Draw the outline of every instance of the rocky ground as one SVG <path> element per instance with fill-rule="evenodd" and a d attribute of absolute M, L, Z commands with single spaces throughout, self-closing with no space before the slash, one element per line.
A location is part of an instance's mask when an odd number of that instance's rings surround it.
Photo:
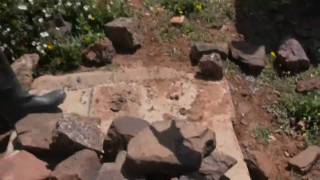
<path fill-rule="evenodd" d="M 40 114 L 29 114 L 18 122 L 13 130 L 3 133 L 0 137 L 1 146 L 0 179 L 73 179 L 89 180 L 98 179 L 221 179 L 316 179 L 320 176 L 318 159 L 320 152 L 319 146 L 307 146 L 306 142 L 298 137 L 294 138 L 278 131 L 279 126 L 266 108 L 279 99 L 279 94 L 271 87 L 259 88 L 254 78 L 266 65 L 265 59 L 267 58 L 265 47 L 253 45 L 243 40 L 233 23 L 226 24 L 220 29 L 208 29 L 210 35 L 214 37 L 213 43 L 191 42 L 188 37 L 179 36 L 174 43 L 160 42 L 156 35 L 157 29 L 164 23 L 155 17 L 162 13 L 161 9 L 151 13 L 145 9 L 140 0 L 134 0 L 131 5 L 141 11 L 139 20 L 122 18 L 106 24 L 106 34 L 109 39 L 100 40 L 83 51 L 90 65 L 101 66 L 92 68 L 82 68 L 73 73 L 58 75 L 46 75 L 32 79 L 32 72 L 40 58 L 36 55 L 26 55 L 12 65 L 23 85 L 36 95 L 58 88 L 64 88 L 67 93 L 67 99 L 60 107 L 60 111 Z M 310 65 L 310 61 L 297 39 L 290 39 L 278 50 L 282 60 L 281 66 L 294 71 L 301 71 Z M 269 130 L 267 140 L 257 138 L 255 134 L 260 126 Z M 301 85 L 301 91 L 319 88 L 317 79 L 306 85 Z M 228 58 L 239 64 L 244 73 L 235 72 Z M 167 22 L 179 26 L 183 21 L 178 17 Z M 112 62 L 108 67 L 100 65 Z"/>

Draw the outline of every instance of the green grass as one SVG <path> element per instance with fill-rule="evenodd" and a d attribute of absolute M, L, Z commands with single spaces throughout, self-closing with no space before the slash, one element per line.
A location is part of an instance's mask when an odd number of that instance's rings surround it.
<path fill-rule="evenodd" d="M 265 144 L 269 144 L 270 140 L 270 136 L 271 134 L 270 130 L 266 127 L 262 126 L 263 125 L 258 124 L 254 130 L 254 135 L 257 140 L 257 141 L 261 142 Z"/>

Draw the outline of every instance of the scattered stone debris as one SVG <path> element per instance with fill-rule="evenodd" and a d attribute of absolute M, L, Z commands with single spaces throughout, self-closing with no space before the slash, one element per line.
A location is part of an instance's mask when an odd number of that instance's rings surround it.
<path fill-rule="evenodd" d="M 85 63 L 88 65 L 100 66 L 112 63 L 112 60 L 116 52 L 114 48 L 113 47 L 112 42 L 107 38 L 103 38 L 98 40 L 93 44 L 83 50 L 82 52 L 85 57 L 86 61 Z"/>
<path fill-rule="evenodd" d="M 115 157 L 118 153 L 119 151 L 127 149 L 127 145 L 131 139 L 132 138 L 138 133 L 145 128 L 149 126 L 148 122 L 142 119 L 133 117 L 124 116 L 118 118 L 113 121 L 108 131 L 108 133 L 105 139 L 104 144 L 104 150 L 108 159 L 111 158 Z"/>
<path fill-rule="evenodd" d="M 303 174 L 307 173 L 309 171 L 319 158 L 320 156 L 320 147 L 318 146 L 312 145 L 314 146 L 310 146 L 305 150 L 301 152 L 297 155 L 289 160 L 289 165 L 295 170 Z"/>
<path fill-rule="evenodd" d="M 16 75 L 16 76 L 23 88 L 28 89 L 30 89 L 33 79 L 33 71 L 37 68 L 39 60 L 39 58 L 40 58 L 38 54 L 34 53 L 35 54 L 26 54 L 22 56 L 18 59 L 14 61 L 11 65 L 12 68 Z"/>
<path fill-rule="evenodd" d="M 49 153 L 50 149 L 50 146 L 52 142 L 53 131 L 55 128 L 58 121 L 62 119 L 62 113 L 41 113 L 37 114 L 30 114 L 25 117 L 16 123 L 15 127 L 18 135 L 15 147 L 20 147 L 23 149 L 36 154 L 42 154 Z"/>
<path fill-rule="evenodd" d="M 316 90 L 320 90 L 320 77 L 315 76 L 317 77 L 312 77 L 307 79 L 301 80 L 297 83 L 297 87 L 296 88 L 298 92 L 302 92 L 303 93 L 312 91 Z"/>
<path fill-rule="evenodd" d="M 137 35 L 138 30 L 138 26 L 134 20 L 130 18 L 120 17 L 106 24 L 105 25 L 105 31 L 106 35 L 112 42 L 114 46 L 117 50 L 123 51 L 127 51 L 131 52 L 136 50 L 141 47 L 140 38 L 138 34 Z"/>
<path fill-rule="evenodd" d="M 84 149 L 89 149 L 94 150 L 98 152 L 103 153 L 103 146 L 104 136 L 100 129 L 100 120 L 96 118 L 84 117 L 74 114 L 66 114 L 62 120 L 58 121 L 55 131 L 54 129 L 53 146 L 56 152 L 67 153 L 73 153 L 79 150 Z"/>
<path fill-rule="evenodd" d="M 224 74 L 223 63 L 221 57 L 218 53 L 213 53 L 209 55 L 205 55 L 200 59 L 199 66 L 201 75 L 205 77 L 206 78 L 217 80 L 221 80 L 223 78 Z"/>
<path fill-rule="evenodd" d="M 77 152 L 56 166 L 54 170 L 51 175 L 51 176 L 56 178 L 59 179 L 63 179 L 63 178 L 67 179 L 67 177 L 79 177 L 79 179 L 84 180 L 95 180 L 98 174 L 99 169 L 101 168 L 101 164 L 99 159 L 97 155 L 94 151 L 88 150 L 82 150 L 78 152 Z"/>
<path fill-rule="evenodd" d="M 281 70 L 288 71 L 295 73 L 298 73 L 304 71 L 308 69 L 310 65 L 310 61 L 305 52 L 301 44 L 296 39 L 292 38 L 287 38 L 289 39 L 284 40 L 280 46 L 278 52 L 278 56 L 277 61 L 279 66 Z"/>
<path fill-rule="evenodd" d="M 170 23 L 173 25 L 182 25 L 185 21 L 185 16 L 181 15 L 183 16 L 175 16 L 170 19 Z"/>
<path fill-rule="evenodd" d="M 224 59 L 226 59 L 229 50 L 228 48 L 228 44 L 224 42 L 207 43 L 203 42 L 194 42 L 192 45 L 190 53 L 190 57 L 192 65 L 197 65 L 204 54 L 205 55 L 209 55 L 213 53 L 218 53 Z"/>
<path fill-rule="evenodd" d="M 265 68 L 266 64 L 266 60 L 267 58 L 265 48 L 264 46 L 257 46 L 247 42 L 243 41 L 232 41 L 230 44 L 230 52 L 233 59 L 238 63 L 243 66 L 243 70 L 247 73 L 253 75 L 257 75 Z"/>
<path fill-rule="evenodd" d="M 0 159 L 0 179 L 3 180 L 27 180 L 44 179 L 48 177 L 50 175 L 51 171 L 46 168 L 47 164 L 44 162 L 38 159 L 33 155 L 32 154 L 25 151 L 14 151 L 14 152 L 7 155 L 4 158 Z"/>

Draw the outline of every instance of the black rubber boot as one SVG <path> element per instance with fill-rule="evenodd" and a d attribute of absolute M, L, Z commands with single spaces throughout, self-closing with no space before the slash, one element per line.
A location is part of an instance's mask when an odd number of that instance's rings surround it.
<path fill-rule="evenodd" d="M 16 77 L 7 59 L 2 51 L 0 49 L 0 110 L 2 114 L 8 112 L 14 112 L 27 114 L 28 113 L 44 112 L 48 112 L 53 109 L 57 109 L 57 106 L 63 102 L 66 96 L 65 92 L 62 90 L 57 90 L 41 96 L 37 96 L 31 95 L 26 91 L 22 87 Z"/>

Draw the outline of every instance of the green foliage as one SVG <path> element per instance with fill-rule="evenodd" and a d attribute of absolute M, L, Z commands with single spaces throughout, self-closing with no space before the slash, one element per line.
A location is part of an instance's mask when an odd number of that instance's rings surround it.
<path fill-rule="evenodd" d="M 269 144 L 271 132 L 270 131 L 267 127 L 264 127 L 259 124 L 258 124 L 255 129 L 254 132 L 255 137 L 258 141 L 262 141 L 265 144 Z"/>
<path fill-rule="evenodd" d="M 0 0 L 0 42 L 6 53 L 14 59 L 25 53 L 37 52 L 42 55 L 41 62 L 45 69 L 68 70 L 78 67 L 81 63 L 81 59 L 80 50 L 85 47 L 103 34 L 103 25 L 114 18 L 120 16 L 127 16 L 128 14 L 125 5 L 125 0 L 37 0 Z M 63 35 L 56 33 L 59 29 L 56 19 L 61 17 L 72 24 L 71 33 Z"/>

